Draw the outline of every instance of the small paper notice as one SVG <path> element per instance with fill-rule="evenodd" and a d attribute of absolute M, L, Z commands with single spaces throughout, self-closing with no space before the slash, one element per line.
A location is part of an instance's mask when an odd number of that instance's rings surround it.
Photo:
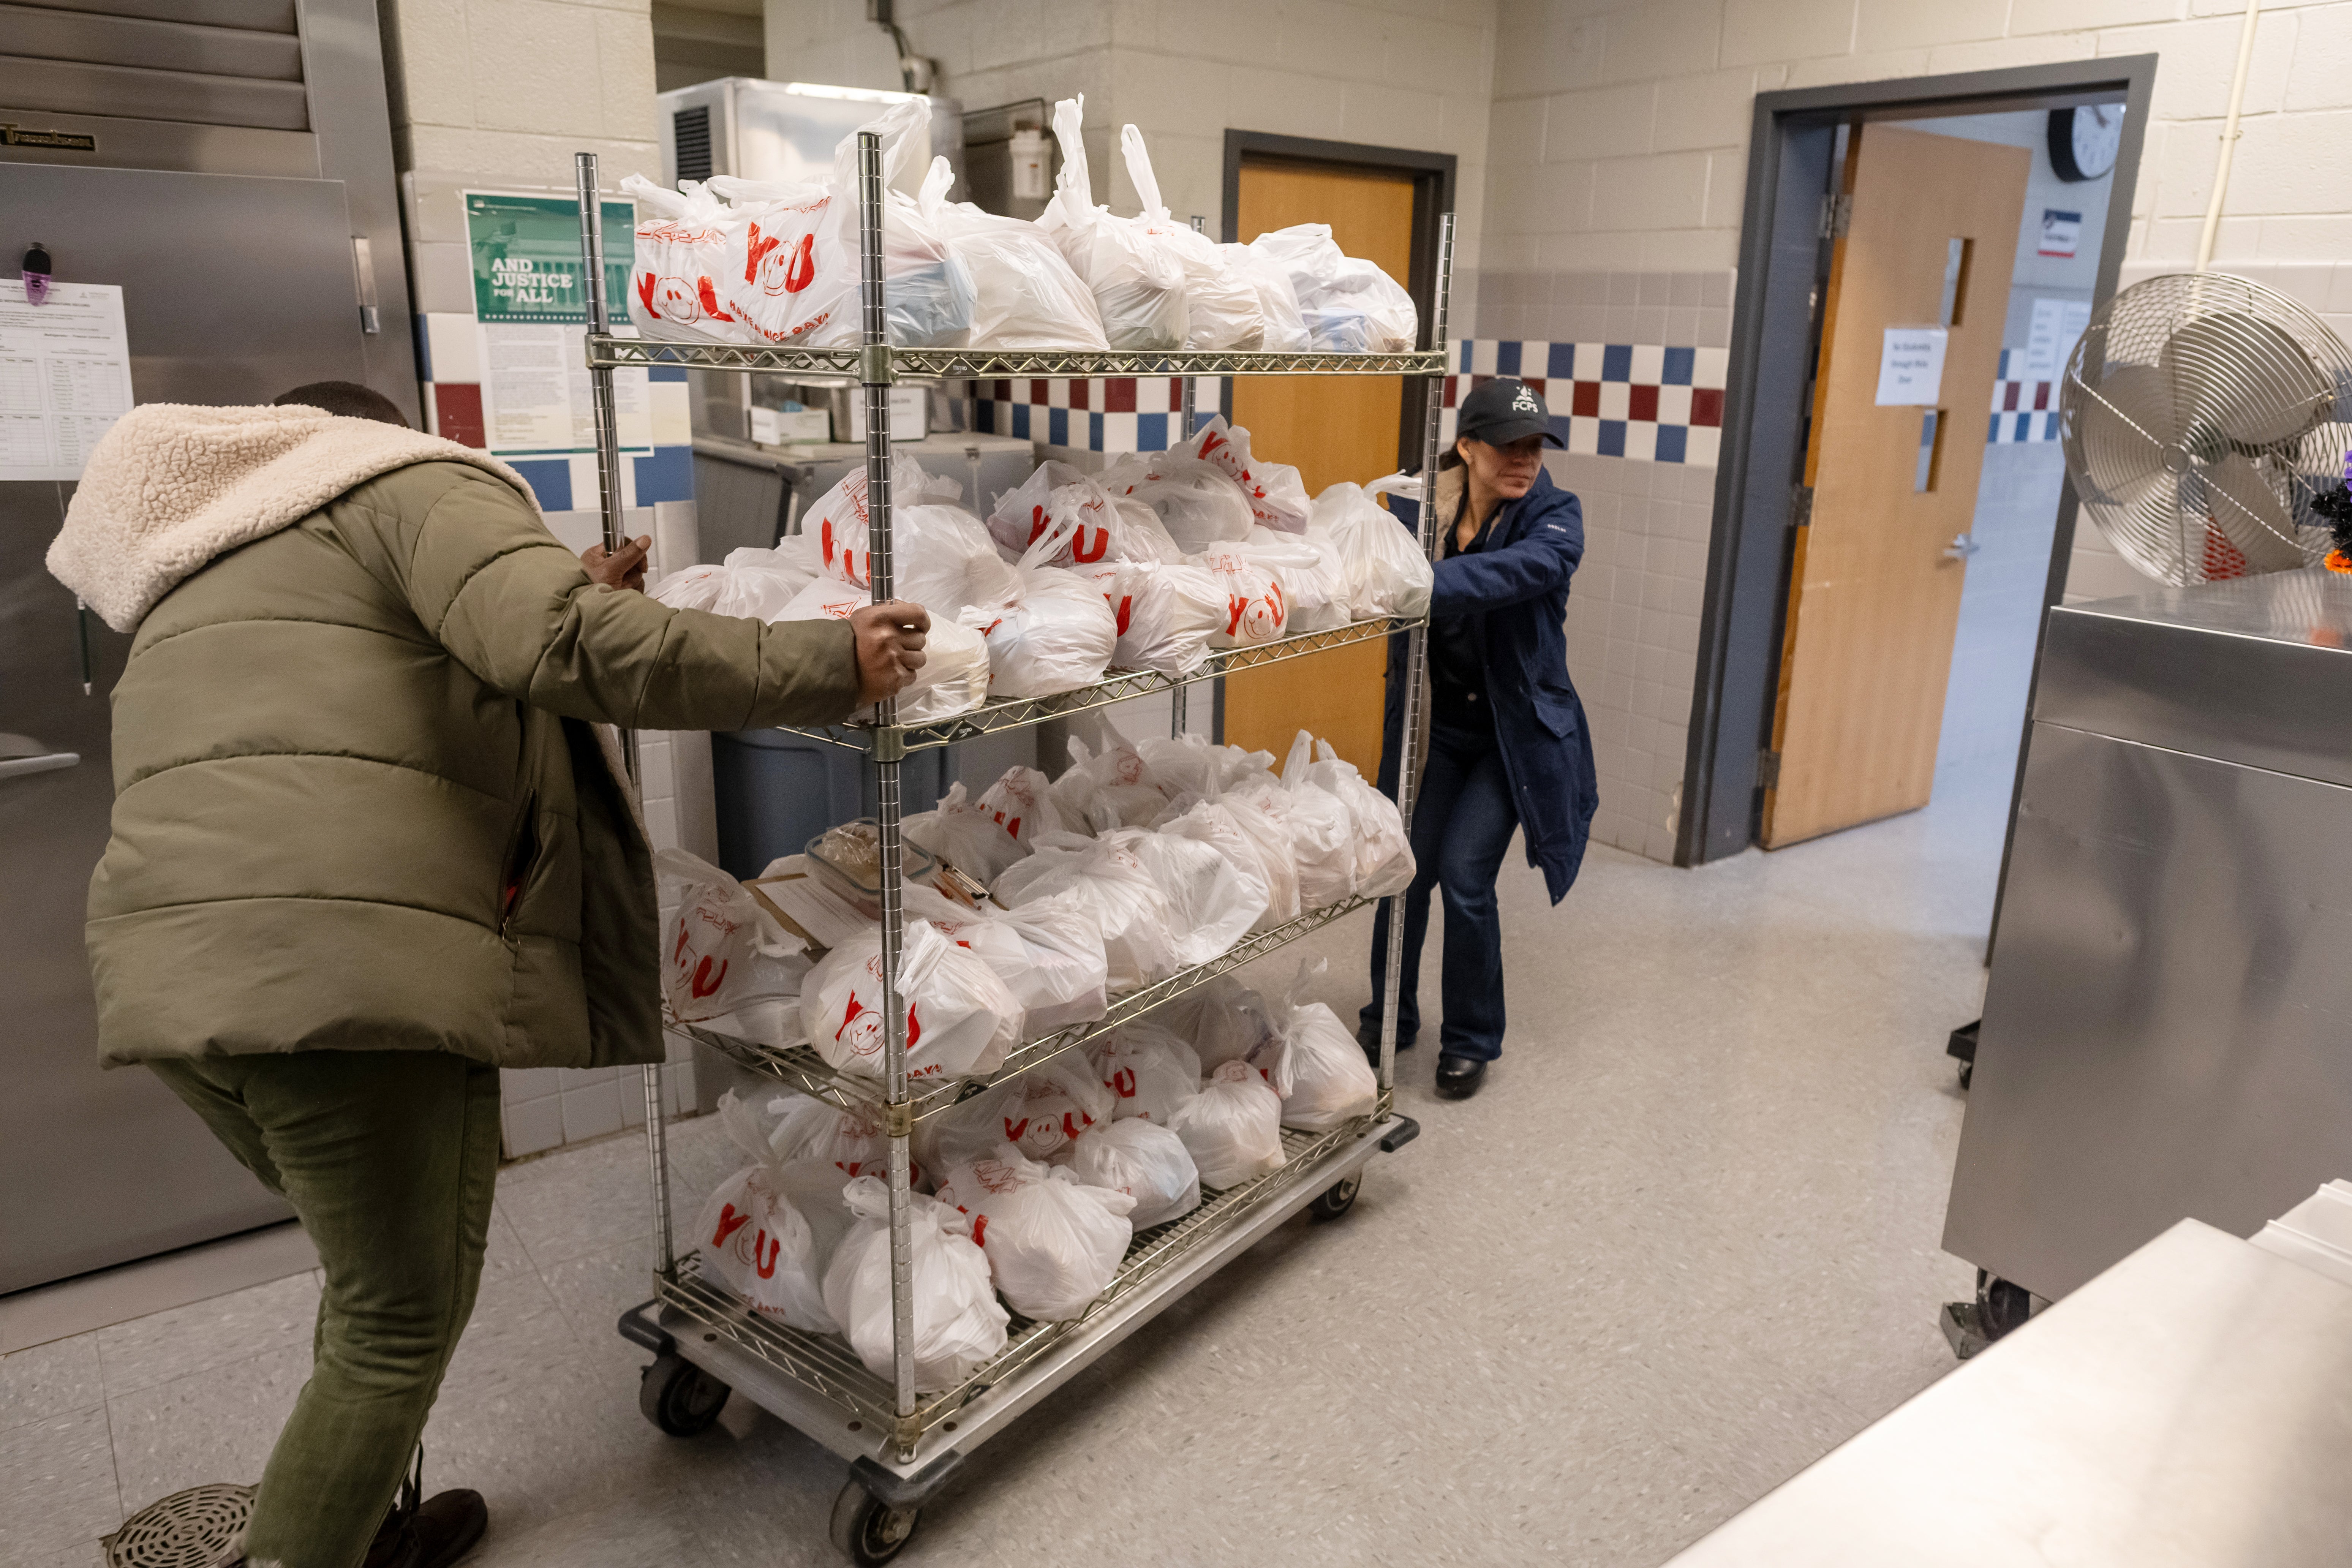
<path fill-rule="evenodd" d="M 56 282 L 39 306 L 27 303 L 21 278 L 0 279 L 0 480 L 79 480 L 90 451 L 131 405 L 131 389 L 121 290 L 119 286 Z"/>
<path fill-rule="evenodd" d="M 2032 300 L 2021 379 L 2028 382 L 2058 380 L 2088 324 L 2092 309 L 2088 302 L 2038 297 Z"/>
<path fill-rule="evenodd" d="M 1937 403 L 1949 331 L 1941 327 L 1890 327 L 1885 330 L 1879 378 L 1874 401 L 1877 405 L 1924 405 Z"/>

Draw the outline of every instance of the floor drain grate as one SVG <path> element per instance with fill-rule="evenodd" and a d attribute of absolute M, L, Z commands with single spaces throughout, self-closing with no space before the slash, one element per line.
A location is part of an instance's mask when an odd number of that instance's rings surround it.
<path fill-rule="evenodd" d="M 104 1539 L 107 1568 L 213 1568 L 226 1559 L 233 1544 L 240 1540 L 254 1509 L 254 1489 L 241 1485 L 206 1484 L 164 1497 L 128 1519 L 115 1534 Z"/>

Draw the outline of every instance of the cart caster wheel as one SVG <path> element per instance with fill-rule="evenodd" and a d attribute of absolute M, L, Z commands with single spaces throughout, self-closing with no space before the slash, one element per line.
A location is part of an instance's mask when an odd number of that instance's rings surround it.
<path fill-rule="evenodd" d="M 1311 1217 L 1318 1222 L 1335 1219 L 1346 1214 L 1352 1206 L 1360 1192 L 1361 1178 L 1360 1173 L 1345 1178 L 1314 1198 L 1307 1206 Z"/>
<path fill-rule="evenodd" d="M 921 1514 L 919 1508 L 892 1509 L 857 1482 L 851 1479 L 835 1499 L 828 1525 L 832 1542 L 861 1567 L 887 1563 L 895 1559 L 911 1538 Z"/>
<path fill-rule="evenodd" d="M 1971 1085 L 1973 1064 L 1972 1060 L 1960 1063 L 1958 1071 L 1958 1080 L 1959 1089 L 1964 1091 L 1969 1090 Z"/>
<path fill-rule="evenodd" d="M 1989 1341 L 1997 1341 L 2026 1322 L 2032 1311 L 2032 1295 L 2025 1288 L 1979 1269 L 1977 1298 L 1979 1330 Z"/>
<path fill-rule="evenodd" d="M 703 1434 L 716 1422 L 730 1394 L 730 1387 L 675 1354 L 663 1354 L 647 1366 L 641 1376 L 640 1410 L 650 1422 L 667 1435 L 684 1437 Z"/>

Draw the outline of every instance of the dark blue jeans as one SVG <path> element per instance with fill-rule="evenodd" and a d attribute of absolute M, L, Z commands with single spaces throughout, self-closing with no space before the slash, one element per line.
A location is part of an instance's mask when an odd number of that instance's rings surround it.
<path fill-rule="evenodd" d="M 1463 730 L 1440 721 L 1432 728 L 1427 761 L 1414 806 L 1412 837 L 1418 872 L 1406 895 L 1397 1038 L 1402 1046 L 1415 1040 L 1419 1026 L 1417 984 L 1433 889 L 1443 890 L 1444 907 L 1440 1051 L 1446 1055 L 1492 1061 L 1500 1054 L 1506 1022 L 1500 926 L 1495 882 L 1517 822 L 1499 749 L 1491 729 Z M 1370 958 L 1372 998 L 1359 1016 L 1369 1033 L 1381 1023 L 1391 902 L 1383 900 L 1376 915 Z"/>

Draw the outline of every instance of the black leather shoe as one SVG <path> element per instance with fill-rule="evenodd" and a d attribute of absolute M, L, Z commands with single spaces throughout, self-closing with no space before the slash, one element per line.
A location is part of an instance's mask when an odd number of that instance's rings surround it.
<path fill-rule="evenodd" d="M 1377 1068 L 1380 1054 L 1380 1030 L 1377 1025 L 1360 1024 L 1356 1037 L 1368 1058 Z M 1414 1043 L 1414 1037 L 1401 1032 L 1396 1043 L 1396 1049 L 1401 1052 L 1412 1048 Z"/>
<path fill-rule="evenodd" d="M 1489 1064 L 1485 1060 L 1442 1054 L 1438 1061 L 1434 1082 L 1435 1092 L 1442 1097 L 1453 1099 L 1467 1099 L 1478 1091 Z"/>
<path fill-rule="evenodd" d="M 482 1539 L 487 1528 L 487 1509 L 481 1495 L 470 1489 L 452 1489 L 418 1502 L 407 1495 L 384 1523 L 365 1560 L 368 1568 L 449 1568 L 468 1553 Z"/>

